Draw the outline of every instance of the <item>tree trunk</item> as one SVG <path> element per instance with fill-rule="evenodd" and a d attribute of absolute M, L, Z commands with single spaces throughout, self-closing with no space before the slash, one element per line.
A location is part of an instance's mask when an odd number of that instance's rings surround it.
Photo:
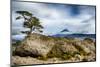
<path fill-rule="evenodd" d="M 30 28 L 30 33 L 32 33 L 32 28 Z"/>

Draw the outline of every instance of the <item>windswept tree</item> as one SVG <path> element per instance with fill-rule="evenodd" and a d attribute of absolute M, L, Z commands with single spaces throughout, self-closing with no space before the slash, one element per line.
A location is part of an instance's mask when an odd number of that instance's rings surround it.
<path fill-rule="evenodd" d="M 44 32 L 42 31 L 43 27 L 41 24 L 41 23 L 38 18 L 33 16 L 32 13 L 31 13 L 27 11 L 16 11 L 17 15 L 18 13 L 19 15 L 16 19 L 16 20 L 20 19 L 24 19 L 24 24 L 22 25 L 26 28 L 30 28 L 30 32 L 29 30 L 28 33 L 32 33 L 33 31 Z M 24 32 L 24 31 L 23 30 L 23 32 Z"/>

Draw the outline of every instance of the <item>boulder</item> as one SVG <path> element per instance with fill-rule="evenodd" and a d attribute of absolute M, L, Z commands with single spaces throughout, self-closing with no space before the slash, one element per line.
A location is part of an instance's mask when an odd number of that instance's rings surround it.
<path fill-rule="evenodd" d="M 35 34 L 31 34 L 31 35 L 26 37 L 26 39 L 21 42 L 20 45 L 17 46 L 15 50 L 15 55 L 24 56 L 30 56 L 35 57 L 42 56 L 46 56 L 46 55 L 51 49 L 54 44 L 53 41 L 52 42 L 49 38 L 45 40 L 44 40 L 41 38 L 45 36 L 37 34 L 33 33 Z"/>

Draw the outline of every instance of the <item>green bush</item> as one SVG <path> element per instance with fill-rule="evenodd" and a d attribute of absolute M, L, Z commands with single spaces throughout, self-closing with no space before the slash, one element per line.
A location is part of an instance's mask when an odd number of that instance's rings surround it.
<path fill-rule="evenodd" d="M 47 55 L 48 58 L 53 58 L 54 57 L 59 58 L 63 60 L 67 60 L 74 56 L 75 54 L 76 53 L 68 52 L 63 52 L 62 47 L 59 43 L 58 45 L 55 45 Z"/>
<path fill-rule="evenodd" d="M 61 58 L 63 60 L 69 60 L 72 56 L 73 54 L 71 52 L 67 52 L 63 54 Z"/>
<path fill-rule="evenodd" d="M 52 49 L 51 50 L 47 55 L 49 58 L 56 57 L 58 58 L 62 56 L 63 53 L 61 49 L 61 45 L 57 44 L 59 45 L 54 45 Z"/>
<path fill-rule="evenodd" d="M 76 46 L 74 43 L 75 48 L 79 51 L 78 54 L 82 55 L 86 55 L 87 54 L 81 46 L 76 44 Z"/>
<path fill-rule="evenodd" d="M 38 56 L 37 59 L 46 61 L 48 58 L 43 56 Z"/>
<path fill-rule="evenodd" d="M 90 38 L 85 38 L 84 41 L 87 41 L 89 43 L 93 43 L 93 40 Z"/>

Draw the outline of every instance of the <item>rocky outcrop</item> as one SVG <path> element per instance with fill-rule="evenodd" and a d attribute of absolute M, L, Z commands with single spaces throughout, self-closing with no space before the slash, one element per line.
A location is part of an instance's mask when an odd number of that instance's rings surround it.
<path fill-rule="evenodd" d="M 27 38 L 23 42 L 22 41 L 20 45 L 16 47 L 15 54 L 20 56 L 33 56 L 33 57 L 37 57 L 37 56 L 46 56 L 46 55 L 51 49 L 53 47 L 54 44 L 54 41 L 52 39 L 50 39 L 50 37 L 46 38 L 46 36 L 43 35 L 35 34 L 36 33 L 32 34 L 33 35 L 27 36 Z M 43 39 L 44 36 L 44 39 Z M 45 38 L 46 38 L 46 39 Z"/>
<path fill-rule="evenodd" d="M 14 48 L 12 60 L 13 64 L 19 64 L 17 65 L 22 64 L 22 65 L 31 64 L 36 64 L 51 63 L 55 63 L 53 60 L 55 57 L 56 59 L 55 58 L 56 63 L 57 63 L 62 62 L 72 62 L 87 61 L 95 61 L 96 58 L 95 53 L 95 41 L 89 38 L 87 38 L 83 40 L 71 38 L 55 37 L 47 36 L 39 34 L 34 33 L 32 34 L 31 34 L 25 38 L 22 42 L 18 43 L 20 44 Z M 36 63 L 32 61 L 37 61 Z M 52 59 L 52 61 L 50 61 L 51 59 Z"/>

